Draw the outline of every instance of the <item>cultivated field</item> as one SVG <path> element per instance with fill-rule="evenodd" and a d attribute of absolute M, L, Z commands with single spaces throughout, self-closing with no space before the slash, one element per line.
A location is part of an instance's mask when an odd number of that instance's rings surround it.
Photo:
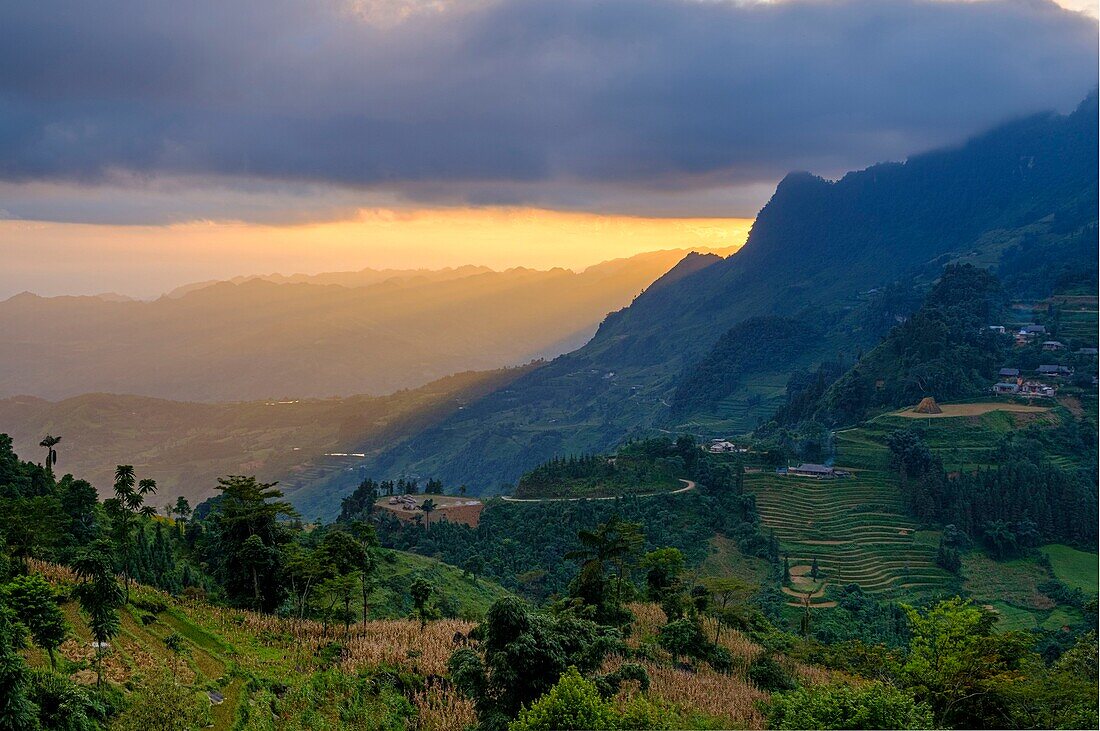
<path fill-rule="evenodd" d="M 395 504 L 390 502 L 391 498 L 387 496 L 378 499 L 375 504 L 376 509 L 384 510 L 404 521 L 415 521 L 418 517 L 425 522 L 435 523 L 444 520 L 476 527 L 484 506 L 481 501 L 466 497 L 435 495 L 415 495 L 414 500 L 416 506 L 420 506 L 430 497 L 436 505 L 436 509 L 429 516 L 420 510 L 410 509 L 400 503 Z"/>
<path fill-rule="evenodd" d="M 904 409 L 893 413 L 893 416 L 905 418 L 928 419 L 975 416 L 997 411 L 1021 413 L 1041 413 L 1050 411 L 1050 406 L 1034 406 L 1011 402 L 992 401 L 988 402 L 950 404 L 939 404 L 943 413 L 935 414 L 917 413 L 911 408 Z"/>

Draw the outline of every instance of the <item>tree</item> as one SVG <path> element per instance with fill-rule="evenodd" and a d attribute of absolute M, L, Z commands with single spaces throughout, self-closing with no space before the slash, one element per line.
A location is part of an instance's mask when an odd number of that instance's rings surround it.
<path fill-rule="evenodd" d="M 508 597 L 496 601 L 490 608 L 485 619 L 473 632 L 479 640 L 478 649 L 464 648 L 454 652 L 448 662 L 449 674 L 458 690 L 474 701 L 481 730 L 500 731 L 525 707 L 547 692 L 570 666 L 575 666 L 582 675 L 597 670 L 609 652 L 622 646 L 619 633 L 569 613 L 549 614 L 533 610 L 516 597 Z"/>
<path fill-rule="evenodd" d="M 98 540 L 74 562 L 74 568 L 80 581 L 73 591 L 82 609 L 88 616 L 88 621 L 95 643 L 95 664 L 97 675 L 97 685 L 102 685 L 102 656 L 108 642 L 120 631 L 121 623 L 118 611 L 124 602 L 124 594 L 115 577 L 109 546 L 105 541 Z"/>
<path fill-rule="evenodd" d="M 720 633 L 723 626 L 732 626 L 743 623 L 746 619 L 743 611 L 738 611 L 737 605 L 743 604 L 754 591 L 753 587 L 740 579 L 732 578 L 710 578 L 705 581 L 704 585 L 710 596 L 711 613 L 716 620 L 716 630 L 714 642 L 718 642 L 720 638 Z"/>
<path fill-rule="evenodd" d="M 425 530 L 430 530 L 430 517 L 431 513 L 437 510 L 437 505 L 432 498 L 427 498 L 420 506 L 421 511 L 424 513 L 425 521 Z"/>
<path fill-rule="evenodd" d="M 428 620 L 432 618 L 433 614 L 427 603 L 435 590 L 432 584 L 426 579 L 422 577 L 416 577 L 410 585 L 410 593 L 414 606 L 414 612 L 420 621 L 421 628 L 425 627 Z"/>
<path fill-rule="evenodd" d="M 820 572 L 819 566 L 816 557 L 815 557 L 812 562 L 810 573 L 811 578 L 815 581 L 818 579 Z"/>
<path fill-rule="evenodd" d="M 137 482 L 134 467 L 130 465 L 117 465 L 113 489 L 115 498 L 108 504 L 108 511 L 112 518 L 114 525 L 113 532 L 117 548 L 123 557 L 122 566 L 125 590 L 125 602 L 129 601 L 130 586 L 133 570 L 134 547 L 133 532 L 138 516 L 151 517 L 156 514 L 155 508 L 145 504 L 145 497 L 156 493 L 157 487 L 153 479 L 143 479 Z"/>
<path fill-rule="evenodd" d="M 931 709 L 925 704 L 917 702 L 912 695 L 891 686 L 876 681 L 863 685 L 816 685 L 773 695 L 767 706 L 768 727 L 775 729 L 925 729 L 934 727 Z"/>
<path fill-rule="evenodd" d="M 597 526 L 595 530 L 580 530 L 577 535 L 582 547 L 566 554 L 565 558 L 581 562 L 581 570 L 571 587 L 571 595 L 585 603 L 596 608 L 597 619 L 611 623 L 621 623 L 625 618 L 622 611 L 622 587 L 627 577 L 629 569 L 644 543 L 641 524 L 624 521 L 616 515 L 609 520 Z M 616 569 L 617 578 L 614 595 L 608 595 L 606 574 L 608 565 Z"/>
<path fill-rule="evenodd" d="M 519 717 L 509 725 L 509 731 L 557 731 L 561 729 L 582 729 L 594 731 L 619 728 L 614 707 L 610 702 L 602 698 L 595 683 L 585 679 L 575 667 L 570 667 L 548 693 L 520 712 Z"/>
<path fill-rule="evenodd" d="M 30 670 L 19 651 L 23 646 L 23 637 L 13 612 L 0 604 L 0 731 L 29 731 L 38 728 L 36 705 L 29 699 Z"/>
<path fill-rule="evenodd" d="M 667 547 L 646 553 L 640 564 L 642 568 L 647 570 L 646 575 L 647 596 L 650 600 L 659 602 L 663 600 L 668 593 L 679 590 L 680 586 L 680 575 L 683 570 L 685 561 L 683 554 L 678 548 Z"/>
<path fill-rule="evenodd" d="M 916 698 L 932 707 L 937 727 L 983 728 L 1001 726 L 1010 713 L 1012 689 L 1023 681 L 1020 669 L 1028 654 L 1029 639 L 1019 632 L 993 632 L 996 616 L 957 597 L 937 604 L 924 612 L 905 606 L 911 629 L 909 653 L 902 670 L 903 676 Z"/>
<path fill-rule="evenodd" d="M 27 627 L 35 643 L 47 652 L 52 667 L 56 667 L 55 651 L 64 640 L 67 633 L 67 625 L 58 604 L 52 587 L 39 573 L 16 577 L 2 589 L 4 600 L 15 613 L 21 623 Z"/>
<path fill-rule="evenodd" d="M 192 513 L 192 509 L 187 498 L 181 495 L 177 497 L 174 508 L 174 512 L 181 521 L 186 522 Z"/>
<path fill-rule="evenodd" d="M 266 611 L 272 611 L 285 596 L 286 586 L 279 576 L 283 558 L 281 549 L 293 539 L 293 532 L 281 519 L 298 517 L 292 506 L 281 499 L 282 493 L 276 489 L 274 484 L 260 483 L 254 477 L 230 476 L 217 480 L 221 495 L 206 521 L 208 530 L 204 532 L 200 553 L 222 585 L 231 600 Z"/>
<path fill-rule="evenodd" d="M 57 462 L 57 452 L 55 448 L 62 438 L 47 434 L 45 438 L 40 443 L 41 446 L 47 449 L 47 458 L 45 466 L 49 474 L 52 475 L 54 466 Z"/>

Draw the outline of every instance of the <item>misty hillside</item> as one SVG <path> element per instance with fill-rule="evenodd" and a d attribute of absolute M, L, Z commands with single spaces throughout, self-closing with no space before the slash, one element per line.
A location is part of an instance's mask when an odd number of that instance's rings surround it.
<path fill-rule="evenodd" d="M 152 302 L 114 301 L 98 297 L 40 297 L 23 293 L 0 304 L 0 329 L 7 345 L 0 354 L 0 396 L 31 395 L 55 400 L 89 392 L 125 393 L 193 401 L 220 401 L 385 393 L 417 386 L 459 371 L 492 369 L 557 355 L 584 344 L 608 312 L 621 308 L 689 252 L 680 250 L 648 253 L 595 265 L 579 273 L 563 269 L 544 271 L 518 268 L 496 273 L 476 266 L 433 272 L 354 272 L 313 277 L 257 278 L 190 286 Z"/>
<path fill-rule="evenodd" d="M 685 408 L 700 401 L 687 393 L 701 377 L 697 363 L 706 363 L 705 372 L 722 374 L 721 360 L 738 350 L 725 343 L 719 352 L 707 355 L 726 331 L 753 316 L 780 315 L 801 322 L 804 336 L 780 354 L 763 354 L 756 364 L 770 371 L 755 392 L 733 385 L 724 404 L 732 413 L 756 405 L 756 411 L 724 423 L 750 428 L 781 402 L 787 377 L 797 367 L 838 357 L 853 360 L 860 350 L 871 347 L 921 299 L 915 288 L 928 287 L 947 262 L 966 261 L 989 267 L 1011 287 L 1037 295 L 1068 279 L 1096 280 L 1097 98 L 1093 93 L 1073 114 L 1037 116 L 1004 125 L 959 147 L 915 156 L 906 162 L 877 165 L 832 182 L 802 172 L 787 176 L 760 214 L 743 250 L 714 264 L 692 272 L 689 259 L 653 285 L 629 307 L 608 317 L 590 343 L 557 359 L 379 458 L 370 468 L 375 475 L 406 473 L 435 476 L 486 491 L 514 481 L 523 471 L 555 455 L 605 450 L 632 434 L 700 423 L 679 410 L 673 411 L 673 398 Z M 904 276 L 907 290 L 900 296 L 889 286 Z"/>
<path fill-rule="evenodd" d="M 217 478 L 228 474 L 253 474 L 263 481 L 277 481 L 288 494 L 309 479 L 342 471 L 361 462 L 362 457 L 346 453 L 346 444 L 355 443 L 359 452 L 370 454 L 395 444 L 522 375 L 526 368 L 457 374 L 418 388 L 380 397 L 357 396 L 342 398 L 212 403 L 183 402 L 139 396 L 92 393 L 54 402 L 27 396 L 0 399 L 0 432 L 8 433 L 19 452 L 38 462 L 42 456 L 39 442 L 47 432 L 60 437 L 58 472 L 82 475 L 103 495 L 110 494 L 116 464 L 133 464 L 140 473 L 157 481 L 163 504 L 182 494 L 194 503 L 215 494 Z"/>

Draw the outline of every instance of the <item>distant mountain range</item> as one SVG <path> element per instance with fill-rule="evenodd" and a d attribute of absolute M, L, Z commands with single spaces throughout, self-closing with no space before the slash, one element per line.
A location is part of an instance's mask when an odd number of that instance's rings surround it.
<path fill-rule="evenodd" d="M 300 398 L 389 393 L 467 370 L 488 370 L 558 355 L 585 343 L 608 312 L 621 308 L 690 252 L 672 249 L 605 262 L 578 272 L 558 268 L 546 271 L 518 268 L 499 272 L 476 266 L 439 270 L 371 270 L 313 275 L 243 277 L 232 281 L 187 285 L 149 303 L 111 296 L 42 298 L 25 292 L 0 303 L 0 396 L 31 395 L 56 400 L 90 392 L 112 392 L 190 401 L 242 401 L 271 398 Z"/>
<path fill-rule="evenodd" d="M 826 360 L 853 360 L 909 314 L 946 263 L 968 262 L 993 270 L 1013 292 L 1040 294 L 1067 280 L 1097 281 L 1097 95 L 1093 93 L 1070 115 L 1044 114 L 1003 125 L 960 146 L 872 167 L 831 182 L 806 173 L 788 174 L 759 215 L 744 249 L 728 257 L 689 255 L 626 308 L 608 317 L 588 344 L 537 369 L 368 462 L 363 471 L 377 477 L 405 474 L 436 477 L 484 492 L 512 483 L 526 470 L 555 455 L 607 450 L 632 435 L 687 428 L 702 433 L 747 431 L 782 402 L 787 377 L 796 369 Z M 330 505 L 349 483 L 319 483 L 298 499 L 307 510 Z M 782 345 L 746 359 L 744 350 L 755 345 L 749 317 L 784 318 L 758 321 L 759 332 L 782 332 Z M 718 393 L 717 400 L 694 392 Z"/>

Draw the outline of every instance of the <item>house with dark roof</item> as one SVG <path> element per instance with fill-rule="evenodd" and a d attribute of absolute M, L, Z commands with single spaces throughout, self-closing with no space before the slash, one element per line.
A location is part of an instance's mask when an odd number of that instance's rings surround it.
<path fill-rule="evenodd" d="M 998 377 L 1004 379 L 1015 378 L 1019 377 L 1021 371 L 1017 368 L 1009 368 L 1001 368 L 998 373 Z"/>
<path fill-rule="evenodd" d="M 788 474 L 799 476 L 816 477 L 820 478 L 825 477 L 835 477 L 835 472 L 833 468 L 825 465 L 809 463 L 805 463 L 795 467 L 788 468 Z"/>
<path fill-rule="evenodd" d="M 1050 341 L 1044 341 L 1041 348 L 1045 351 L 1055 351 L 1064 350 L 1066 346 L 1060 341 L 1048 340 Z"/>
<path fill-rule="evenodd" d="M 1037 370 L 1037 373 L 1042 376 L 1053 377 L 1066 377 L 1074 375 L 1074 369 L 1070 367 L 1062 365 L 1040 365 Z"/>

